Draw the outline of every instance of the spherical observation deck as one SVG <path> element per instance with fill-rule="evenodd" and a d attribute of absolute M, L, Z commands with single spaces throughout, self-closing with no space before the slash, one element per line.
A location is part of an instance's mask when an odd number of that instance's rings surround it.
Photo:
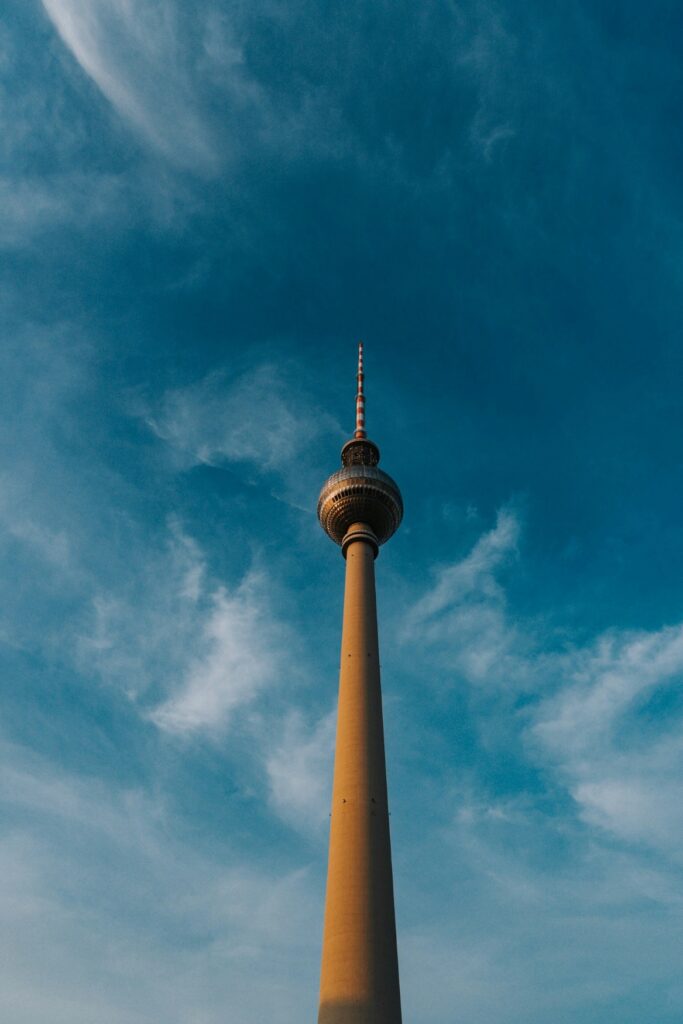
<path fill-rule="evenodd" d="M 403 502 L 398 486 L 389 475 L 378 468 L 379 451 L 376 445 L 365 438 L 356 438 L 346 443 L 342 451 L 342 468 L 330 476 L 323 486 L 318 502 L 317 511 L 321 525 L 330 538 L 341 546 L 345 535 L 353 524 L 366 524 L 373 532 L 379 545 L 385 543 L 397 530 L 403 515 Z"/>

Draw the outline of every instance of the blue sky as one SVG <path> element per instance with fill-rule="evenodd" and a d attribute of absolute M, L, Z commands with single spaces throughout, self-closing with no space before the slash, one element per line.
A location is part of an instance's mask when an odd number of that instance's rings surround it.
<path fill-rule="evenodd" d="M 0 696 L 0 898 L 3 910 L 0 1015 L 9 1024 L 292 1024 L 315 1019 L 344 563 L 315 521 L 315 497 L 352 428 L 356 339 L 366 340 L 368 427 L 405 496 L 406 521 L 377 562 L 403 1005 L 410 1024 L 665 1024 L 683 1019 L 683 792 L 683 618 L 680 472 L 682 467 L 683 21 L 678 3 L 532 2 L 227 3 L 220 0 L 5 0 L 0 26 L 0 400 Z"/>

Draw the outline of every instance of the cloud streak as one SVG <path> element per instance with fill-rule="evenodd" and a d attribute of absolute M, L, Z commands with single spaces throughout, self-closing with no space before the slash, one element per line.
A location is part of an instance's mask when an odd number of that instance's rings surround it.
<path fill-rule="evenodd" d="M 263 695 L 263 691 L 273 686 L 282 678 L 287 646 L 285 630 L 274 618 L 267 604 L 267 580 L 262 573 L 251 572 L 231 594 L 223 586 L 212 595 L 210 611 L 204 623 L 198 645 L 200 653 L 192 659 L 174 693 L 150 713 L 150 718 L 160 728 L 171 733 L 186 734 L 201 730 L 215 731 L 224 729 L 237 708 L 252 703 Z"/>
<path fill-rule="evenodd" d="M 321 835 L 327 822 L 331 790 L 336 710 L 322 717 L 311 729 L 300 712 L 290 712 L 283 722 L 278 723 L 278 734 L 267 747 L 265 763 L 269 783 L 271 805 L 277 814 L 291 824 L 308 832 Z"/>
<path fill-rule="evenodd" d="M 43 7 L 62 39 L 82 68 L 112 105 L 148 142 L 180 166 L 211 172 L 217 168 L 217 156 L 214 141 L 201 113 L 201 105 L 192 83 L 191 69 L 187 67 L 182 24 L 173 5 L 160 5 L 143 0 L 134 3 L 129 0 L 43 0 Z"/>
<path fill-rule="evenodd" d="M 147 415 L 147 421 L 154 433 L 169 444 L 182 469 L 199 464 L 216 466 L 234 464 L 250 467 L 263 476 L 280 481 L 274 493 L 309 512 L 324 474 L 311 458 L 320 437 L 341 437 L 341 431 L 334 419 L 314 402 L 296 382 L 295 376 L 272 364 L 264 364 L 232 378 L 225 372 L 214 373 L 191 385 L 166 392 L 157 408 Z"/>
<path fill-rule="evenodd" d="M 125 790 L 100 780 L 71 776 L 18 747 L 1 746 L 0 796 L 4 825 L 0 840 L 0 892 L 6 924 L 2 940 L 0 1010 L 5 1018 L 21 1024 L 43 1019 L 57 1024 L 112 1019 L 138 1024 L 162 1017 L 172 1022 L 195 1020 L 216 1024 L 223 1019 L 227 1002 L 238 1019 L 264 1019 L 281 999 L 283 1020 L 294 1022 L 299 1011 L 291 995 L 291 979 L 308 973 L 301 965 L 311 959 L 317 908 L 305 869 L 282 870 L 275 864 L 250 865 L 226 849 L 219 861 L 191 848 L 176 835 L 167 807 L 138 790 Z M 264 959 L 277 961 L 258 983 Z M 41 971 L 35 976 L 36 949 L 41 950 Z"/>
<path fill-rule="evenodd" d="M 647 632 L 611 630 L 584 645 L 553 647 L 533 622 L 512 621 L 505 591 L 497 576 L 516 558 L 520 525 L 514 513 L 502 511 L 493 529 L 481 536 L 465 559 L 439 570 L 433 585 L 416 603 L 409 618 L 411 642 L 423 643 L 425 653 L 477 691 L 502 688 L 534 697 L 528 708 L 507 723 L 510 741 L 523 761 L 529 755 L 565 788 L 581 820 L 593 829 L 596 841 L 605 836 L 652 850 L 683 863 L 683 787 L 681 780 L 683 745 L 680 735 L 682 715 L 676 695 L 683 672 L 683 624 Z M 509 716 L 515 705 L 505 701 L 505 713 Z M 670 708 L 669 717 L 662 718 L 662 708 Z"/>
<path fill-rule="evenodd" d="M 585 821 L 627 842 L 633 842 L 655 849 L 683 863 L 683 808 L 681 712 L 675 699 L 683 672 L 683 624 L 648 633 L 611 631 L 586 649 L 576 651 L 559 661 L 562 683 L 557 693 L 540 704 L 531 733 L 564 779 Z M 655 708 L 671 708 L 662 720 L 656 710 L 654 727 L 651 716 Z"/>
<path fill-rule="evenodd" d="M 262 698 L 265 692 L 288 677 L 287 651 L 292 647 L 288 629 L 271 605 L 272 581 L 263 570 L 252 568 L 232 588 L 211 578 L 199 545 L 171 520 L 166 550 L 149 558 L 128 592 L 96 594 L 77 641 L 77 659 L 83 668 L 95 669 L 104 681 L 115 685 L 136 703 L 157 727 L 168 734 L 187 735 L 197 732 L 222 733 L 236 711 Z M 162 698 L 148 706 L 161 692 Z"/>
<path fill-rule="evenodd" d="M 478 539 L 472 550 L 462 561 L 438 569 L 433 586 L 409 609 L 402 634 L 405 641 L 413 641 L 436 653 L 441 660 L 470 680 L 484 684 L 513 685 L 520 680 L 520 655 L 525 639 L 508 618 L 505 593 L 497 579 L 497 573 L 516 558 L 520 527 L 518 516 L 511 510 L 503 510 L 498 515 L 495 527 Z"/>

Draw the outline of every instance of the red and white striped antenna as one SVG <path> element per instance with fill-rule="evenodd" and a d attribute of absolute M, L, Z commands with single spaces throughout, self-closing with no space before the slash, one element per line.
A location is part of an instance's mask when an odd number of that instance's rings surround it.
<path fill-rule="evenodd" d="M 358 360 L 357 383 L 356 406 L 356 427 L 354 435 L 355 438 L 366 438 L 365 421 L 365 406 L 364 383 L 363 358 L 363 343 L 361 340 L 358 347 Z"/>

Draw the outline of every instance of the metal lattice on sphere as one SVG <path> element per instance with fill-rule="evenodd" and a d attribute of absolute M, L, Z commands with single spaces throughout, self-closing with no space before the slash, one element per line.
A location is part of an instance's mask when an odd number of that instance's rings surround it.
<path fill-rule="evenodd" d="M 328 478 L 321 491 L 317 510 L 320 523 L 330 538 L 340 545 L 350 526 L 355 523 L 366 523 L 372 530 L 381 546 L 398 530 L 403 514 L 403 503 L 398 487 L 391 477 L 375 465 L 352 464 L 344 466 Z"/>

